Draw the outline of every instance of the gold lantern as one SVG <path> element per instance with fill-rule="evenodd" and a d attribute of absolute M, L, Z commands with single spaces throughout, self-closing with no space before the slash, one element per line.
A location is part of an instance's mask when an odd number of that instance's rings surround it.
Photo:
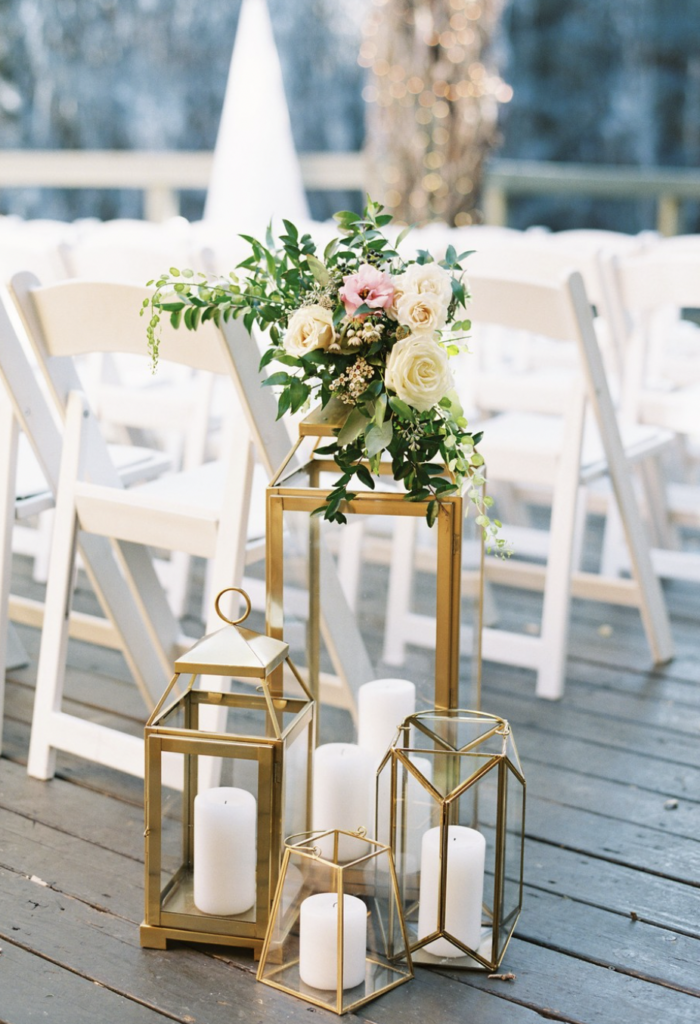
<path fill-rule="evenodd" d="M 400 601 L 409 591 L 418 594 L 421 606 L 401 611 L 409 641 L 435 653 L 412 659 L 411 674 L 425 703 L 447 708 L 459 706 L 460 656 L 469 640 L 465 629 L 460 653 L 460 627 L 463 595 L 472 602 L 467 618 L 473 613 L 474 685 L 479 688 L 481 617 L 481 561 L 483 546 L 479 536 L 473 570 L 465 573 L 462 568 L 463 527 L 466 509 L 464 491 L 441 497 L 437 516 L 432 529 L 425 523 L 429 500 L 407 501 L 401 484 L 394 480 L 390 462 L 381 462 L 375 488 L 353 484 L 354 499 L 341 505 L 348 525 L 329 523 L 314 513 L 326 503 L 341 470 L 332 458 L 317 453 L 320 443 L 332 439 L 347 417 L 348 407 L 332 399 L 324 409 L 316 409 L 299 424 L 299 438 L 267 489 L 266 581 L 267 589 L 266 629 L 271 636 L 294 643 L 294 653 L 306 658 L 309 688 L 318 700 L 320 683 L 331 664 L 323 661 L 322 639 L 331 658 L 337 636 L 330 636 L 321 624 L 321 610 L 337 625 L 343 614 L 324 593 L 328 579 L 326 553 L 336 554 L 339 569 L 354 527 L 366 533 L 355 554 L 367 576 L 357 596 L 355 622 L 360 630 L 363 620 L 374 624 L 392 616 L 392 587 Z M 373 679 L 357 643 L 348 656 L 355 667 L 354 685 Z M 409 568 L 423 574 L 417 587 L 410 581 L 396 587 L 397 570 Z M 392 659 L 384 650 L 385 664 L 402 665 L 402 658 Z M 333 703 L 332 679 L 323 701 Z M 367 637 L 366 649 L 376 646 L 376 636 Z"/>
<path fill-rule="evenodd" d="M 268 931 L 258 971 L 257 980 L 339 1014 L 351 1011 L 413 977 L 393 863 L 388 847 L 366 838 L 363 834 L 333 830 L 289 837 Z"/>
<path fill-rule="evenodd" d="M 418 713 L 405 719 L 377 774 L 376 836 L 392 848 L 413 962 L 446 967 L 496 970 L 501 962 L 520 913 L 522 900 L 525 782 L 509 723 L 502 718 L 475 711 L 437 709 Z"/>
<path fill-rule="evenodd" d="M 216 610 L 227 625 L 199 641 L 175 663 L 175 675 L 145 727 L 145 855 L 146 913 L 140 932 L 141 946 L 164 949 L 170 939 L 248 947 L 259 957 L 269 918 L 269 911 L 279 875 L 284 836 L 310 826 L 311 758 L 315 742 L 314 702 L 290 658 L 287 644 L 239 625 L 250 612 L 250 602 L 245 592 L 246 610 L 239 620 L 226 619 L 218 608 L 224 590 L 216 599 Z M 176 687 L 182 676 L 189 678 L 179 696 Z M 223 676 L 230 680 L 226 693 L 217 678 Z"/>

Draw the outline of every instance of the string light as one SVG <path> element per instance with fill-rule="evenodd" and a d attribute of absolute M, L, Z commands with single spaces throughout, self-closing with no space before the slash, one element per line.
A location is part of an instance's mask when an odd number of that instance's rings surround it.
<path fill-rule="evenodd" d="M 373 0 L 374 10 L 364 28 L 358 63 L 372 72 L 374 79 L 363 88 L 363 99 L 379 112 L 375 115 L 383 132 L 397 141 L 385 147 L 378 161 L 384 188 L 381 199 L 397 218 L 424 223 L 444 217 L 461 226 L 479 220 L 475 210 L 463 208 L 473 203 L 485 147 L 495 127 L 497 104 L 510 102 L 514 90 L 486 68 L 479 57 L 494 25 L 501 0 L 449 0 L 444 6 L 421 3 L 415 0 Z M 418 66 L 410 51 L 417 42 Z M 421 44 L 432 49 L 428 55 L 421 48 Z"/>

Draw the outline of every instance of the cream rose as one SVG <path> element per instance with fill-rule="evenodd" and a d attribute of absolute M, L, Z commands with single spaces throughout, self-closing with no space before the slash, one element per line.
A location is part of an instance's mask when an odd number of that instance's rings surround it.
<path fill-rule="evenodd" d="M 335 331 L 333 325 L 332 312 L 319 305 L 311 305 L 298 309 L 290 319 L 284 339 L 284 348 L 291 355 L 299 357 L 317 349 L 328 349 L 335 339 Z"/>
<path fill-rule="evenodd" d="M 452 298 L 452 275 L 442 267 L 435 263 L 410 265 L 401 277 L 403 293 L 415 292 L 422 295 L 429 293 L 437 295 L 440 299 L 446 310 Z"/>
<path fill-rule="evenodd" d="M 421 412 L 427 411 L 437 404 L 454 387 L 454 383 L 448 363 L 448 356 L 444 349 L 430 337 L 424 334 L 408 336 L 395 344 L 388 357 L 385 375 L 386 386 L 395 392 L 397 397 L 413 408 Z"/>
<path fill-rule="evenodd" d="M 384 310 L 393 320 L 398 320 L 398 305 L 402 299 L 406 290 L 404 285 L 405 273 L 392 276 L 392 282 L 394 286 L 394 293 L 393 300 L 390 306 Z"/>
<path fill-rule="evenodd" d="M 445 326 L 447 321 L 447 306 L 439 295 L 429 291 L 421 293 L 411 290 L 406 290 L 397 305 L 397 318 L 399 323 L 410 328 L 413 334 L 424 333 L 431 334 Z"/>

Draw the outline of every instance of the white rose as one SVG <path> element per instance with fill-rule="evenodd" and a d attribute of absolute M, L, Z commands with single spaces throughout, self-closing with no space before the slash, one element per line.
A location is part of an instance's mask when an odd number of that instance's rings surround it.
<path fill-rule="evenodd" d="M 386 386 L 395 392 L 397 397 L 413 408 L 421 412 L 427 411 L 436 405 L 455 386 L 448 363 L 448 356 L 444 349 L 430 337 L 424 335 L 411 335 L 397 342 L 392 349 L 387 360 L 385 379 Z"/>
<path fill-rule="evenodd" d="M 406 290 L 397 305 L 397 318 L 400 324 L 409 327 L 414 334 L 421 333 L 427 333 L 432 334 L 446 325 L 447 319 L 447 306 L 439 295 L 429 291 L 421 293 L 413 290 Z"/>
<path fill-rule="evenodd" d="M 438 296 L 447 309 L 452 298 L 452 275 L 442 267 L 435 263 L 427 264 L 413 264 L 409 266 L 402 276 L 402 285 L 404 293 L 411 292 L 416 292 L 420 294 L 432 293 Z"/>
<path fill-rule="evenodd" d="M 395 320 L 398 318 L 398 305 L 405 293 L 405 273 L 391 276 L 392 283 L 394 287 L 394 296 L 391 305 L 384 310 L 388 316 Z"/>
<path fill-rule="evenodd" d="M 290 319 L 284 339 L 284 348 L 291 355 L 299 357 L 317 349 L 328 349 L 335 339 L 332 312 L 319 305 L 311 305 L 297 310 Z"/>

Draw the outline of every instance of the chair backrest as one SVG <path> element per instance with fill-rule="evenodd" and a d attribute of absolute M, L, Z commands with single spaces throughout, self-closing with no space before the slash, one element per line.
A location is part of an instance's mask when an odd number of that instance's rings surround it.
<path fill-rule="evenodd" d="M 576 271 L 560 273 L 558 279 L 549 274 L 535 275 L 531 266 L 515 275 L 512 265 L 505 269 L 496 260 L 492 266 L 475 269 L 468 274 L 472 298 L 469 307 L 470 318 L 476 324 L 490 324 L 539 335 L 557 341 L 576 341 L 580 331 L 579 312 L 575 307 L 569 285 L 573 285 L 578 295 L 583 297 L 587 304 L 589 321 L 592 330 L 592 317 L 581 275 Z"/>
<path fill-rule="evenodd" d="M 127 219 L 122 219 L 95 224 L 64 247 L 62 253 L 72 277 L 94 280 L 129 282 L 145 285 L 147 281 L 156 278 L 172 265 L 182 268 L 193 266 L 194 260 L 190 227 L 184 219 L 178 218 L 174 222 L 158 223 Z"/>
<path fill-rule="evenodd" d="M 680 308 L 687 307 L 700 308 L 700 239 L 696 245 L 689 244 L 678 246 L 661 241 L 648 252 L 626 256 L 611 257 L 612 275 L 620 302 L 631 321 L 638 315 L 648 314 L 656 308 L 670 305 Z"/>
<path fill-rule="evenodd" d="M 39 347 L 44 357 L 71 357 L 101 352 L 147 356 L 146 331 L 147 320 L 139 315 L 143 302 L 151 293 L 139 285 L 108 282 L 73 280 L 42 286 L 34 275 L 22 273 L 12 277 L 11 288 L 34 345 Z M 229 373 L 229 366 L 223 354 L 220 333 L 211 322 L 200 326 L 196 333 L 173 328 L 166 313 L 161 317 L 162 359 L 199 369 L 224 374 Z"/>
<path fill-rule="evenodd" d="M 660 241 L 647 252 L 609 258 L 615 316 L 620 324 L 623 337 L 625 371 L 623 393 L 623 408 L 626 416 L 631 419 L 638 417 L 644 386 L 665 377 L 665 364 L 672 353 L 683 308 L 700 308 L 700 240 L 679 245 L 671 239 Z M 681 353 L 679 384 L 692 378 L 691 366 L 685 365 L 687 353 Z M 693 331 L 694 325 L 687 322 L 686 327 Z"/>

